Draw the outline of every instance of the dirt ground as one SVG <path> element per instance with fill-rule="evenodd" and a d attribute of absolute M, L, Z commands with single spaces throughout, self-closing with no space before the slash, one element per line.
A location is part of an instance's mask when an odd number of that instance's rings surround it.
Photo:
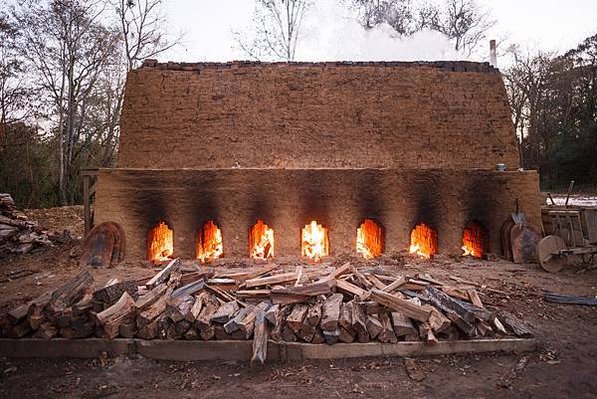
<path fill-rule="evenodd" d="M 508 292 L 508 296 L 494 294 L 481 296 L 485 304 L 510 310 L 529 324 L 536 334 L 539 345 L 537 352 L 526 354 L 494 354 L 443 356 L 411 359 L 385 358 L 269 364 L 259 367 L 240 362 L 178 362 L 156 361 L 139 357 L 101 358 L 90 360 L 54 359 L 11 359 L 0 356 L 0 397 L 15 398 L 63 397 L 68 398 L 131 397 L 158 398 L 165 397 L 244 398 L 347 398 L 444 397 L 475 398 L 547 398 L 556 397 L 597 398 L 597 308 L 572 305 L 558 305 L 545 302 L 542 297 L 545 291 L 592 296 L 597 296 L 597 269 L 585 271 L 582 264 L 574 264 L 557 274 L 547 274 L 537 265 L 517 265 L 499 260 L 483 261 L 438 256 L 432 261 L 424 261 L 401 254 L 376 262 L 396 272 L 412 275 L 418 272 L 427 272 L 438 279 L 448 281 L 450 276 L 457 276 Z M 0 259 L 0 313 L 51 288 L 58 287 L 78 271 L 79 242 L 75 241 L 71 246 L 49 249 L 29 255 Z M 80 208 L 55 208 L 55 210 L 27 211 L 46 228 L 61 230 L 71 227 L 79 237 L 82 227 Z M 130 261 L 113 269 L 91 270 L 99 283 L 111 277 L 142 277 L 154 274 L 151 264 Z M 23 268 L 31 270 L 32 274 L 13 281 L 2 280 L 6 273 Z"/>

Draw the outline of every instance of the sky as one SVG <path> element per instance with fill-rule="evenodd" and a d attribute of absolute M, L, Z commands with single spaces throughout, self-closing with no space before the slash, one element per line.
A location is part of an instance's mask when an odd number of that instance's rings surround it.
<path fill-rule="evenodd" d="M 366 33 L 347 10 L 335 6 L 335 0 L 315 0 L 316 4 L 305 19 L 297 52 L 297 60 L 313 61 L 336 60 L 407 60 L 468 59 L 478 61 L 488 61 L 488 44 L 472 56 L 455 53 L 447 40 L 433 32 L 424 32 L 410 39 L 398 39 L 387 26 Z M 478 0 L 480 4 L 488 10 L 498 24 L 489 32 L 488 39 L 493 38 L 505 44 L 518 43 L 522 49 L 562 52 L 574 47 L 585 38 L 597 32 L 597 0 Z M 160 61 L 227 61 L 249 58 L 235 44 L 233 30 L 241 31 L 250 27 L 254 8 L 254 0 L 165 0 L 169 32 L 173 34 L 184 32 L 184 37 L 181 45 L 160 56 Z"/>

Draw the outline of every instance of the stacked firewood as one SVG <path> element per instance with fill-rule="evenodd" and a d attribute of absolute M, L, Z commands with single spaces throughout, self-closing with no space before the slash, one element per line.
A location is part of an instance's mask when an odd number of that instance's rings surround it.
<path fill-rule="evenodd" d="M 27 253 L 37 247 L 48 246 L 53 245 L 53 240 L 60 238 L 50 234 L 41 228 L 37 222 L 28 220 L 27 216 L 16 208 L 14 201 L 10 195 L 0 193 L 0 254 L 5 253 L 17 253 L 22 254 Z"/>
<path fill-rule="evenodd" d="M 150 339 L 253 340 L 256 358 L 263 361 L 268 340 L 292 342 L 327 343 L 423 341 L 431 345 L 440 340 L 470 339 L 482 337 L 513 335 L 526 338 L 532 336 L 528 328 L 512 314 L 485 306 L 479 296 L 487 287 L 456 278 L 456 285 L 439 281 L 428 274 L 420 273 L 414 278 L 389 274 L 380 269 L 359 270 L 348 262 L 338 267 L 298 267 L 292 271 L 284 271 L 273 265 L 249 271 L 229 272 L 225 269 L 216 272 L 212 269 L 184 269 L 180 260 L 176 259 L 142 284 L 135 280 L 121 282 L 115 279 L 97 288 L 89 271 L 84 271 L 64 286 L 11 310 L 3 321 L 3 336 L 20 337 L 31 335 L 42 338 L 64 337 L 77 338 L 92 336 L 112 338 L 120 337 Z"/>

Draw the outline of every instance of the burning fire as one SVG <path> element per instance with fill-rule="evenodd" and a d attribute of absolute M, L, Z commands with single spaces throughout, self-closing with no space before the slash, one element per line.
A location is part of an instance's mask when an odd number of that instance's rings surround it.
<path fill-rule="evenodd" d="M 223 240 L 221 231 L 213 221 L 208 221 L 199 232 L 197 243 L 197 259 L 198 259 L 205 263 L 209 262 L 221 257 L 223 254 Z"/>
<path fill-rule="evenodd" d="M 463 256 L 472 256 L 476 258 L 482 258 L 484 254 L 484 249 L 483 245 L 484 241 L 484 230 L 480 224 L 475 222 L 470 222 L 464 230 L 463 235 L 463 243 L 462 248 L 463 252 Z"/>
<path fill-rule="evenodd" d="M 314 262 L 320 261 L 322 257 L 329 255 L 329 250 L 328 229 L 319 224 L 315 221 L 312 221 L 302 229 L 302 239 L 301 254 Z"/>
<path fill-rule="evenodd" d="M 173 231 L 169 228 L 167 224 L 162 221 L 148 232 L 147 251 L 147 258 L 151 261 L 161 261 L 168 260 L 173 253 Z"/>
<path fill-rule="evenodd" d="M 411 253 L 415 253 L 424 258 L 428 258 L 437 253 L 437 234 L 434 230 L 424 223 L 420 223 L 411 231 L 411 241 L 409 251 Z"/>
<path fill-rule="evenodd" d="M 382 245 L 383 237 L 382 228 L 376 223 L 370 219 L 366 219 L 357 230 L 357 235 L 356 250 L 358 254 L 362 254 L 365 259 L 370 260 L 382 254 Z"/>
<path fill-rule="evenodd" d="M 274 230 L 260 220 L 255 224 L 252 228 L 249 234 L 250 257 L 254 259 L 261 259 L 265 260 L 274 257 Z"/>

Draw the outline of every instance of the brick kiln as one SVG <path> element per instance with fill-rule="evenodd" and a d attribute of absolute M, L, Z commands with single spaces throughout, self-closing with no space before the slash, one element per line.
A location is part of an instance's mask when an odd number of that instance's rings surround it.
<path fill-rule="evenodd" d="M 499 71 L 486 64 L 463 62 L 408 63 L 400 62 L 326 63 L 260 63 L 246 62 L 179 64 L 147 60 L 142 67 L 129 73 L 123 110 L 118 168 L 100 170 L 95 207 L 95 223 L 115 222 L 125 231 L 127 257 L 159 259 L 171 256 L 208 261 L 216 257 L 247 258 L 302 256 L 313 259 L 357 251 L 367 258 L 405 250 L 427 256 L 435 252 L 481 256 L 487 252 L 500 253 L 500 227 L 518 202 L 532 224 L 540 221 L 538 173 L 518 170 L 519 157 L 504 86 Z M 507 171 L 495 170 L 503 162 Z"/>

